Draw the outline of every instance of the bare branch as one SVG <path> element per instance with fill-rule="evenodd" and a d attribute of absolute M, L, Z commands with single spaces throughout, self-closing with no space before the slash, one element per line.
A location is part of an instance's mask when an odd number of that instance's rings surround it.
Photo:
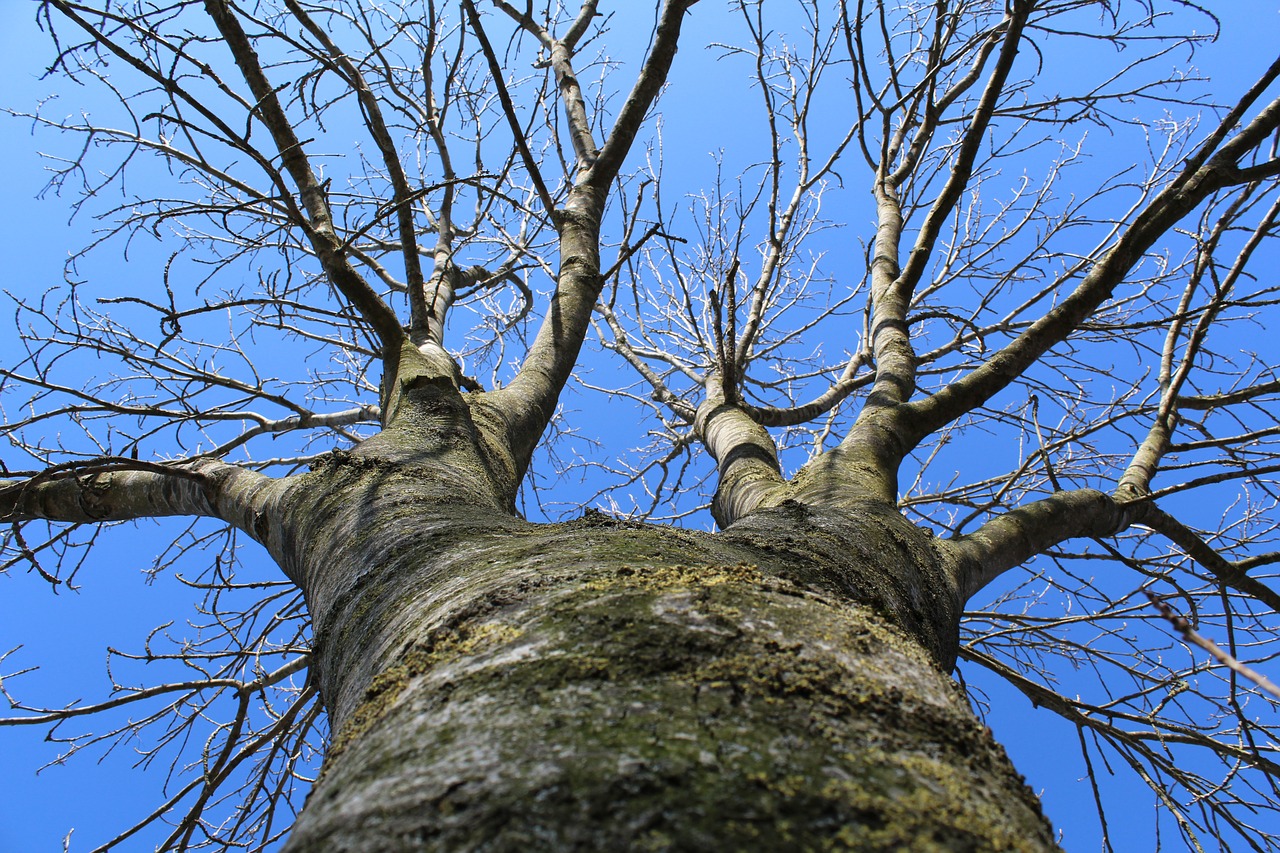
<path fill-rule="evenodd" d="M 1223 650 L 1215 643 L 1196 632 L 1192 625 L 1186 618 L 1179 615 L 1159 596 L 1147 590 L 1146 595 L 1151 602 L 1170 623 L 1189 642 L 1207 651 L 1215 660 L 1253 682 L 1260 688 L 1280 700 L 1280 689 L 1265 676 L 1246 666 Z"/>
<path fill-rule="evenodd" d="M 272 85 L 268 82 L 252 44 L 227 0 L 206 0 L 205 8 L 222 35 L 255 99 L 257 113 L 273 137 L 282 162 L 294 181 L 309 217 L 309 236 L 316 253 L 333 283 L 352 303 L 371 324 L 379 336 L 385 356 L 392 359 L 397 355 L 403 331 L 393 312 L 356 272 L 345 257 L 341 241 L 335 232 L 324 185 L 316 176 L 305 153 L 302 141 L 297 137 Z"/>

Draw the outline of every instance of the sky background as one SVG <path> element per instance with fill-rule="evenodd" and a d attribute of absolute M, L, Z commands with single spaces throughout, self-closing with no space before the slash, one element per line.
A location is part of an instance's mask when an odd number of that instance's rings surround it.
<path fill-rule="evenodd" d="M 0 577 L 0 652 L 24 646 L 0 666 L 4 675 L 39 663 L 40 671 L 6 683 L 23 698 L 53 705 L 79 697 L 102 697 L 108 684 L 103 668 L 106 646 L 137 650 L 153 627 L 188 614 L 192 595 L 167 575 L 149 584 L 146 574 L 153 556 L 184 523 L 149 523 L 109 530 L 92 566 L 81 574 L 82 591 L 55 594 L 35 576 L 16 572 Z M 0 853 L 58 850 L 69 828 L 75 826 L 70 849 L 86 851 L 159 803 L 162 774 L 132 772 L 128 743 L 102 764 L 89 755 L 36 774 L 36 767 L 57 757 L 58 746 L 44 742 L 44 730 L 0 727 Z M 0 156 L 8 167 L 0 192 L 3 221 L 0 233 L 3 289 L 32 295 L 60 283 L 66 253 L 88 242 L 89 223 L 69 220 L 65 200 L 36 198 L 46 180 L 37 152 L 43 145 L 21 120 L 2 118 L 0 126 Z M 988 720 L 1035 791 L 1043 793 L 1046 810 L 1072 853 L 1098 848 L 1092 797 L 1071 731 L 1006 687 L 983 683 L 995 709 Z M 1273 58 L 1280 36 L 1278 4 L 1261 0 L 1229 0 L 1214 7 L 1224 18 L 1223 40 L 1199 54 L 1196 62 L 1215 79 L 1214 93 L 1237 91 Z M 0 0 L 0 104 L 26 109 L 52 90 L 64 92 L 66 105 L 74 105 L 76 94 L 63 82 L 40 82 L 37 75 L 50 56 L 47 41 L 33 23 L 34 2 Z M 1151 797 L 1141 791 L 1131 811 L 1132 825 L 1113 825 L 1118 850 L 1150 850 Z M 724 99 L 679 105 L 704 114 L 711 139 L 725 127 L 708 109 L 729 110 Z M 110 269 L 99 260 L 93 275 L 129 275 L 127 266 Z M 131 839 L 124 849 L 151 849 L 145 838 Z M 0 359 L 12 344 L 0 324 Z"/>

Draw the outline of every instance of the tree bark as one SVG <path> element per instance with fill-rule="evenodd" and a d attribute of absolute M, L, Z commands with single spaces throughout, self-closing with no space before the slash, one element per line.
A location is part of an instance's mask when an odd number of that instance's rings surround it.
<path fill-rule="evenodd" d="M 315 630 L 315 672 L 335 735 L 322 772 L 286 847 L 288 851 L 659 849 L 1056 850 L 1040 806 L 947 674 L 955 660 L 960 605 L 948 552 L 889 505 L 872 502 L 828 511 L 790 501 L 753 513 L 716 535 L 620 521 L 596 513 L 565 524 L 533 525 L 513 516 L 504 500 L 457 484 L 483 484 L 483 461 L 461 429 L 427 447 L 386 432 L 299 479 L 282 506 L 267 545 L 306 592 Z"/>

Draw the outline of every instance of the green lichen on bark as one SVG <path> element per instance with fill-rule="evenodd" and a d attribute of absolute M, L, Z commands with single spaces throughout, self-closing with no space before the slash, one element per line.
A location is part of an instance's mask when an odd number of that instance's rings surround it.
<path fill-rule="evenodd" d="M 290 842 L 290 850 L 610 849 L 1053 849 L 1040 808 L 944 673 L 954 656 L 959 605 L 943 549 L 891 507 L 873 501 L 825 511 L 786 500 L 715 534 L 625 522 L 595 512 L 563 524 L 527 524 L 481 493 L 468 499 L 442 477 L 439 462 L 455 466 L 457 482 L 486 478 L 485 463 L 467 444 L 467 427 L 420 449 L 393 427 L 355 454 L 335 454 L 294 497 L 302 522 L 291 527 L 293 555 L 314 618 L 316 674 L 336 735 L 323 772 Z M 426 382 L 403 400 L 400 424 L 457 419 L 447 390 Z"/>
<path fill-rule="evenodd" d="M 372 686 L 352 718 L 289 848 L 298 850 L 777 849 L 1044 850 L 1053 847 L 1038 806 L 954 689 L 916 642 L 866 609 L 742 563 L 613 563 L 607 547 L 589 547 L 551 580 L 499 595 L 485 594 L 452 612 L 466 615 L 404 653 Z M 644 534 L 623 539 L 629 553 Z"/>
<path fill-rule="evenodd" d="M 510 641 L 519 636 L 519 631 L 511 627 L 495 624 L 484 624 L 472 629 L 444 632 L 426 648 L 415 648 L 406 653 L 399 662 L 380 673 L 370 684 L 364 699 L 333 738 L 326 756 L 326 768 L 353 742 L 357 741 L 391 706 L 412 679 L 427 673 L 440 664 L 458 656 L 477 653 L 483 647 Z"/>

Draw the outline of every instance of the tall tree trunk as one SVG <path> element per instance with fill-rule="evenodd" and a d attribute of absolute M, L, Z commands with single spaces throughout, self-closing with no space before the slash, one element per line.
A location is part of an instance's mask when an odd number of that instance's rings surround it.
<path fill-rule="evenodd" d="M 1042 850 L 1056 847 L 1039 805 L 946 673 L 955 659 L 959 605 L 943 551 L 888 504 L 824 511 L 792 502 L 753 514 L 717 535 L 623 522 L 596 515 L 556 526 L 525 523 L 480 490 L 461 500 L 458 482 L 483 483 L 483 461 L 461 440 L 411 446 L 387 431 L 350 454 L 336 456 L 291 493 L 266 538 L 284 566 L 305 588 L 315 627 L 315 668 L 334 733 L 331 751 L 286 849 L 292 851 L 603 849 L 773 849 Z"/>

